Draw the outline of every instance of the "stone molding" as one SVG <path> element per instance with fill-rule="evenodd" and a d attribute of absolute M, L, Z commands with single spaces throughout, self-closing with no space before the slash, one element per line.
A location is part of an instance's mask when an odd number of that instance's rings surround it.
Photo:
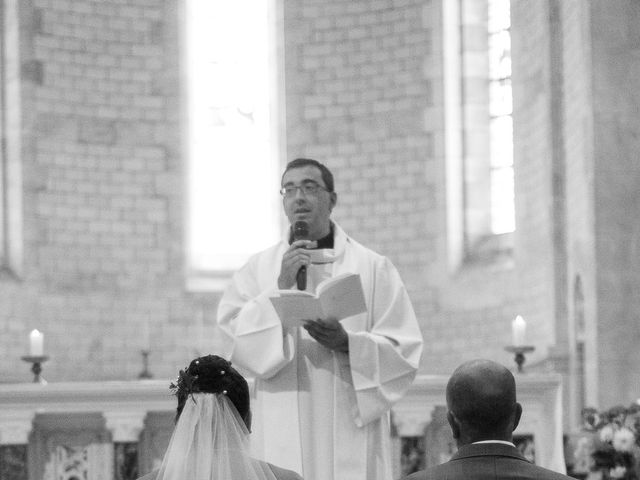
<path fill-rule="evenodd" d="M 137 441 L 147 412 L 171 412 L 175 410 L 175 400 L 168 390 L 169 380 L 141 380 L 137 381 L 33 384 L 0 384 L 0 444 L 26 444 L 35 414 L 60 413 L 100 413 L 105 417 L 107 427 L 112 433 L 114 442 Z M 534 438 L 537 464 L 563 473 L 565 468 L 562 435 L 562 377 L 558 374 L 531 373 L 516 375 L 518 401 L 522 404 L 524 412 L 516 434 L 532 434 Z M 419 375 L 405 396 L 392 407 L 392 415 L 398 436 L 418 436 L 424 434 L 426 426 L 431 422 L 432 411 L 439 405 L 445 405 L 445 390 L 448 376 L 428 375 Z"/>
<path fill-rule="evenodd" d="M 175 400 L 170 394 L 168 388 L 170 380 L 145 380 L 126 382 L 73 382 L 41 384 L 0 384 L 0 445 L 19 444 L 27 444 L 35 414 L 82 413 L 100 413 L 105 417 L 106 427 L 112 432 L 113 442 L 137 442 L 147 411 L 171 411 L 175 409 Z"/>
<path fill-rule="evenodd" d="M 168 390 L 170 379 L 160 380 L 85 382 L 68 382 L 41 384 L 0 384 L 0 410 L 5 412 L 19 410 L 36 412 L 40 414 L 51 413 L 122 411 L 165 411 L 175 409 L 175 400 Z"/>

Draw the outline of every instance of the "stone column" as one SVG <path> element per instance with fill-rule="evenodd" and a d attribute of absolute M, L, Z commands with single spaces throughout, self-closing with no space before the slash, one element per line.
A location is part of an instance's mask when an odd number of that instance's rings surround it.
<path fill-rule="evenodd" d="M 32 423 L 35 416 L 35 411 L 10 411 L 5 413 L 0 413 L 0 445 L 27 445 L 29 435 L 32 429 Z"/>
<path fill-rule="evenodd" d="M 405 471 L 408 466 L 402 464 L 413 461 L 409 458 L 402 457 L 410 457 L 416 454 L 423 456 L 423 452 L 419 451 L 421 448 L 416 449 L 414 444 L 422 445 L 425 431 L 428 426 L 431 419 L 431 413 L 434 407 L 430 405 L 419 404 L 411 402 L 397 405 L 393 408 L 392 417 L 392 428 L 394 435 L 392 439 L 392 446 L 394 454 L 392 459 L 394 478 L 399 478 Z M 409 451 L 410 455 L 405 454 Z"/>
<path fill-rule="evenodd" d="M 394 426 L 397 432 L 398 437 L 405 437 L 424 436 L 426 427 L 430 424 L 432 412 L 436 406 L 426 406 L 422 405 L 414 409 L 405 408 L 399 409 L 393 408 L 393 416 Z"/>
<path fill-rule="evenodd" d="M 134 411 L 126 410 L 119 410 L 117 411 L 104 411 L 103 414 L 106 424 L 106 428 L 112 433 L 113 443 L 121 443 L 138 442 L 140 434 L 144 426 L 144 420 L 147 414 L 146 410 L 138 410 Z"/>
<path fill-rule="evenodd" d="M 0 476 L 7 476 L 6 480 L 24 480 L 28 479 L 27 447 L 29 440 L 29 436 L 33 427 L 33 419 L 35 415 L 35 411 L 9 411 L 0 413 Z M 12 470 L 7 472 L 6 468 L 9 464 L 13 466 Z M 21 467 L 16 468 L 16 465 L 21 465 Z"/>
<path fill-rule="evenodd" d="M 133 480 L 140 476 L 138 471 L 139 459 L 139 438 L 144 426 L 144 422 L 147 412 L 138 410 L 134 411 L 107 411 L 103 412 L 107 429 L 111 432 L 112 436 L 114 461 L 114 479 Z"/>

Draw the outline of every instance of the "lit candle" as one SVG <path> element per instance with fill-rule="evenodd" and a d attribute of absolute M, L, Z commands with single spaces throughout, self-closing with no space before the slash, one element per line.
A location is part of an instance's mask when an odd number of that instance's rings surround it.
<path fill-rule="evenodd" d="M 519 314 L 512 322 L 512 340 L 513 346 L 520 346 L 524 345 L 525 341 L 526 322 Z"/>
<path fill-rule="evenodd" d="M 43 356 L 43 334 L 35 328 L 30 334 L 30 356 Z"/>

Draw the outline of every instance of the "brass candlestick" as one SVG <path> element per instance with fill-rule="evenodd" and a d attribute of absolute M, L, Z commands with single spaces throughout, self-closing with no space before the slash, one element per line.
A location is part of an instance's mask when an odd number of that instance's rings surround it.
<path fill-rule="evenodd" d="M 31 363 L 32 365 L 31 371 L 34 373 L 33 383 L 47 384 L 47 381 L 41 376 L 42 368 L 42 364 L 50 358 L 44 355 L 36 356 L 29 355 L 27 356 L 23 356 L 21 357 L 23 361 Z"/>
<path fill-rule="evenodd" d="M 523 370 L 523 365 L 525 361 L 525 353 L 531 352 L 535 350 L 534 346 L 525 345 L 521 346 L 508 346 L 504 349 L 509 352 L 514 353 L 515 355 L 514 359 L 517 365 L 517 371 L 522 374 Z"/>

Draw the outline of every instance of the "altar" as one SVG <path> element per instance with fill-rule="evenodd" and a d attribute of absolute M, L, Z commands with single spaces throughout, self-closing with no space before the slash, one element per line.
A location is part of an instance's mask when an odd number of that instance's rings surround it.
<path fill-rule="evenodd" d="M 173 429 L 176 400 L 168 391 L 168 380 L 154 380 L 36 384 L 0 384 L 0 477 L 4 480 L 131 480 L 158 467 Z M 410 461 L 417 466 L 437 464 L 447 460 L 456 449 L 449 428 L 444 419 L 445 406 L 444 393 L 448 377 L 425 375 L 418 376 L 409 392 L 392 410 L 394 457 L 394 478 L 399 477 Z M 557 375 L 516 374 L 518 397 L 524 411 L 516 436 L 536 464 L 561 472 L 565 470 L 562 436 L 561 377 Z"/>

